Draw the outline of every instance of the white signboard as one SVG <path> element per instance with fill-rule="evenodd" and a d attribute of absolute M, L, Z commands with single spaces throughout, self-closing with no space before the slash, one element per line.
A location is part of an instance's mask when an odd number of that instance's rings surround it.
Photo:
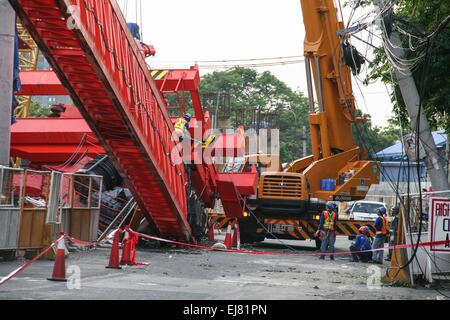
<path fill-rule="evenodd" d="M 429 228 L 430 230 L 430 238 L 431 242 L 442 241 L 450 241 L 450 198 L 430 198 L 430 212 L 431 216 Z M 450 253 L 450 243 L 430 247 L 430 251 L 446 252 Z"/>
<path fill-rule="evenodd" d="M 408 134 L 403 137 L 402 140 L 403 145 L 404 149 L 407 154 L 410 161 L 418 161 L 417 158 L 417 148 L 416 144 L 417 140 L 416 139 L 415 134 Z M 426 154 L 424 148 L 423 149 L 422 143 L 419 142 L 419 160 L 425 158 Z"/>

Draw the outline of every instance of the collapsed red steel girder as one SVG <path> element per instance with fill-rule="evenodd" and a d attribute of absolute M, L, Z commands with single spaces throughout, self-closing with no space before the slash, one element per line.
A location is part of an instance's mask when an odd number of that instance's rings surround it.
<path fill-rule="evenodd" d="M 198 91 L 199 75 L 197 67 L 186 70 L 168 70 L 164 76 L 156 75 L 157 79 L 153 79 L 139 50 L 115 1 L 94 2 L 70 0 L 41 0 L 37 1 L 9 0 L 55 71 L 57 78 L 50 72 L 23 73 L 23 88 L 20 95 L 37 95 L 42 94 L 63 95 L 67 90 L 100 144 L 124 176 L 127 184 L 148 220 L 163 236 L 189 240 L 193 239 L 187 219 L 186 176 L 183 164 L 172 164 L 170 153 L 176 142 L 172 139 L 173 127 L 162 92 L 169 91 L 190 91 L 197 123 L 202 124 L 202 133 L 210 128 L 209 115 L 203 112 Z M 215 167 L 201 163 L 197 169 L 198 180 L 213 191 L 223 189 L 223 197 L 240 203 L 233 207 L 233 216 L 240 216 L 243 210 L 236 188 L 220 188 L 221 180 L 216 177 Z M 79 16 L 72 17 L 66 13 L 72 6 L 77 6 Z M 67 28 L 73 17 L 76 23 L 75 28 Z M 60 147 L 60 151 L 69 144 L 66 140 Z M 36 146 L 27 145 L 26 149 L 31 150 Z M 60 135 L 56 140 L 69 139 Z M 48 145 L 43 147 L 50 151 L 52 147 Z M 251 182 L 256 192 L 256 183 Z M 71 132 L 75 139 L 77 132 Z M 240 140 L 234 137 L 231 141 Z"/>

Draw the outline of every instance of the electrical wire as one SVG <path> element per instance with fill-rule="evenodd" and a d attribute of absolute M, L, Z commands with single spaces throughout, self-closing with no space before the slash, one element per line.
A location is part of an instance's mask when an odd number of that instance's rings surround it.
<path fill-rule="evenodd" d="M 278 60 L 295 59 L 304 58 L 304 56 L 302 55 L 291 55 L 287 56 L 271 57 L 253 58 L 233 59 L 228 59 L 206 60 L 202 60 L 180 61 L 160 61 L 160 63 L 173 64 L 181 63 L 186 64 L 194 63 L 195 64 L 221 63 L 240 62 L 256 62 L 261 61 Z"/>

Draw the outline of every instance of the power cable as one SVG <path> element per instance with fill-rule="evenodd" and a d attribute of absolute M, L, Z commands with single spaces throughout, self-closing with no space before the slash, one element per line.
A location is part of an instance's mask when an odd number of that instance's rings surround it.
<path fill-rule="evenodd" d="M 430 38 L 427 38 L 427 48 L 426 53 L 425 64 L 422 71 L 421 80 L 421 84 L 422 84 L 419 97 L 419 102 L 418 113 L 416 121 L 416 146 L 420 146 L 419 145 L 420 139 L 419 140 L 420 130 L 420 116 L 422 111 L 424 91 L 425 85 L 426 73 L 428 68 L 429 55 L 432 47 L 431 43 Z M 410 258 L 405 265 L 399 267 L 399 271 L 409 266 L 416 257 L 419 246 L 421 236 L 422 232 L 423 219 L 422 206 L 422 194 L 420 174 L 420 164 L 418 160 L 416 165 L 417 170 L 419 195 L 419 223 L 417 241 L 416 245 Z M 416 147 L 416 157 L 417 161 L 420 157 L 420 148 Z M 408 198 L 409 200 L 409 193 Z M 409 181 L 408 184 L 409 187 Z"/>
<path fill-rule="evenodd" d="M 288 56 L 269 57 L 255 58 L 231 59 L 227 59 L 207 60 L 202 60 L 180 61 L 160 61 L 160 63 L 170 64 L 185 63 L 203 64 L 214 63 L 219 63 L 240 62 L 256 62 L 261 61 L 278 60 L 295 59 L 304 58 L 304 56 L 302 55 L 290 55 Z"/>

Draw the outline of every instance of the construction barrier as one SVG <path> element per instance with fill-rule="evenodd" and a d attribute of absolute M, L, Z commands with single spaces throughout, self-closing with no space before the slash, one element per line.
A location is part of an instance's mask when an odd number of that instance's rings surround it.
<path fill-rule="evenodd" d="M 16 269 L 6 276 L 0 280 L 0 285 L 2 285 L 8 281 L 15 276 L 22 272 L 37 260 L 43 256 L 47 253 L 55 246 L 59 243 L 60 240 L 64 239 L 64 235 L 61 235 L 59 238 L 54 241 L 51 245 L 46 248 L 40 253 L 20 267 Z"/>
<path fill-rule="evenodd" d="M 120 265 L 119 256 L 119 240 L 120 234 L 123 230 L 119 229 L 115 231 L 114 232 L 114 238 L 111 250 L 111 252 L 108 266 L 106 266 L 106 268 L 117 269 L 122 269 Z"/>
<path fill-rule="evenodd" d="M 216 251 L 230 253 L 257 255 L 288 256 L 309 256 L 332 255 L 348 255 L 370 251 L 371 252 L 393 249 L 405 249 L 415 247 L 417 244 L 405 244 L 390 246 L 382 248 L 363 251 L 349 251 L 329 253 L 330 252 L 324 253 L 319 252 L 311 253 L 299 253 L 295 252 L 289 253 L 272 252 L 266 251 L 262 252 L 238 249 L 239 250 L 221 249 L 215 248 L 171 240 L 136 232 L 130 229 L 128 229 L 129 236 L 128 241 L 136 244 L 140 237 L 167 243 L 211 251 Z M 32 259 L 28 261 L 23 265 L 13 271 L 4 278 L 0 280 L 0 285 L 2 285 L 23 271 L 57 245 L 64 242 L 65 239 L 80 245 L 89 246 L 94 246 L 98 244 L 95 242 L 91 242 L 81 241 L 70 236 L 68 236 L 62 233 L 53 243 Z M 64 281 L 65 277 L 65 270 L 62 270 L 63 266 L 65 267 L 63 250 L 64 252 L 64 243 L 58 247 L 59 255 L 60 260 L 55 261 L 52 278 L 50 280 Z M 418 243 L 419 247 L 427 247 L 445 245 L 450 243 L 450 239 L 444 241 L 424 242 Z M 136 246 L 132 245 L 130 248 L 130 265 L 148 265 L 148 263 L 138 263 L 135 261 L 136 253 Z M 116 230 L 116 232 L 120 232 L 120 230 Z"/>
<path fill-rule="evenodd" d="M 299 253 L 295 252 L 291 253 L 285 253 L 265 251 L 258 251 L 242 250 L 222 249 L 204 246 L 171 240 L 145 234 L 134 232 L 134 234 L 140 237 L 152 240 L 169 243 L 175 245 L 207 250 L 210 251 L 215 251 L 231 253 L 235 253 L 255 255 L 262 255 L 285 256 L 310 256 L 333 255 L 350 255 L 355 253 L 372 252 L 393 249 L 400 249 L 411 248 L 416 246 L 416 244 L 411 245 L 407 244 L 388 246 L 382 248 L 363 251 L 354 251 L 352 252 L 348 251 L 329 253 L 331 252 L 321 253 L 323 252 L 305 253 Z M 450 239 L 449 241 L 421 242 L 419 243 L 419 247 L 425 247 L 445 245 L 450 243 Z"/>
<path fill-rule="evenodd" d="M 66 248 L 64 242 L 65 242 L 65 238 L 64 233 L 60 233 L 60 240 L 58 241 L 57 248 L 57 254 L 56 252 L 55 262 L 53 270 L 52 277 L 47 279 L 51 281 L 56 281 L 63 282 L 67 281 L 66 277 L 65 258 L 65 254 Z"/>
<path fill-rule="evenodd" d="M 314 239 L 319 224 L 319 220 L 313 221 L 309 221 L 294 219 L 264 219 L 264 223 L 272 234 L 284 234 L 289 235 L 290 238 L 299 240 Z M 370 236 L 373 237 L 375 233 L 374 221 L 343 220 L 338 220 L 336 223 L 336 235 L 348 236 L 349 237 L 354 237 L 358 235 L 358 231 L 360 227 L 364 226 L 368 227 Z M 257 228 L 257 233 L 262 233 L 266 230 L 262 228 Z M 279 230 L 279 226 L 282 226 L 283 230 Z"/>
<path fill-rule="evenodd" d="M 224 215 L 216 214 L 209 214 L 210 220 L 215 229 L 221 229 L 225 227 L 233 218 L 228 218 L 223 214 Z"/>

